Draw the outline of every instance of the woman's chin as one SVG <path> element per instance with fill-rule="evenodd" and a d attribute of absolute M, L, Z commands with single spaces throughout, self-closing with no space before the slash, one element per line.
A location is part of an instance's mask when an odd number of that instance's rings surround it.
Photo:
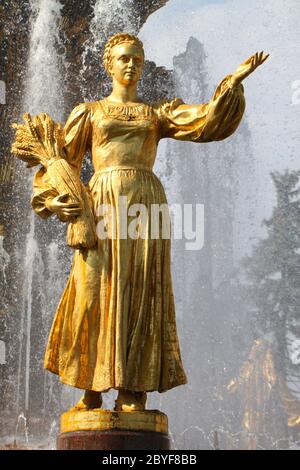
<path fill-rule="evenodd" d="M 137 80 L 135 76 L 130 78 L 128 77 L 123 79 L 120 83 L 125 86 L 131 86 L 137 83 L 138 80 Z"/>

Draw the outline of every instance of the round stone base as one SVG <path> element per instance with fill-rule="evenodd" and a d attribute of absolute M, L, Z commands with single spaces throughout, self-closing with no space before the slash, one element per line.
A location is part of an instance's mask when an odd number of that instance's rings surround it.
<path fill-rule="evenodd" d="M 125 431 L 111 430 L 109 431 L 81 431 L 62 433 L 57 437 L 57 449 L 60 450 L 170 450 L 170 442 L 167 434 L 154 432 L 136 431 Z"/>
<path fill-rule="evenodd" d="M 75 407 L 61 415 L 61 433 L 57 439 L 57 450 L 152 450 L 168 450 L 170 446 L 168 434 L 168 419 L 166 415 L 156 410 L 149 410 L 137 412 L 119 412 L 101 409 L 83 410 Z"/>

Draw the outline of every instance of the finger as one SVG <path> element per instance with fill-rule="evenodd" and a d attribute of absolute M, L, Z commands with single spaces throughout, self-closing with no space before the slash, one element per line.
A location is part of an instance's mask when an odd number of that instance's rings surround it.
<path fill-rule="evenodd" d="M 258 66 L 264 63 L 267 59 L 269 56 L 269 54 L 264 55 L 264 52 L 262 51 L 259 56 L 259 60 L 257 66 Z"/>
<path fill-rule="evenodd" d="M 260 59 L 263 57 L 264 53 L 262 50 L 260 53 Z"/>
<path fill-rule="evenodd" d="M 251 63 L 252 59 L 253 59 L 253 55 L 249 57 L 242 65 L 246 65 L 250 63 Z"/>
<path fill-rule="evenodd" d="M 255 67 L 258 67 L 261 63 L 263 55 L 263 50 L 262 52 L 258 52 L 256 56 L 256 60 Z"/>
<path fill-rule="evenodd" d="M 270 54 L 266 54 L 262 59 L 262 62 L 260 63 L 264 63 L 268 58 Z"/>
<path fill-rule="evenodd" d="M 79 211 L 69 211 L 66 209 L 62 210 L 64 211 L 60 211 L 60 214 L 64 215 L 68 217 L 71 216 L 76 217 L 82 213 Z"/>
<path fill-rule="evenodd" d="M 72 203 L 63 202 L 59 203 L 59 205 L 61 208 L 75 208 L 79 209 L 81 208 L 80 204 L 76 203 L 77 202 Z"/>
<path fill-rule="evenodd" d="M 245 63 L 245 65 L 252 64 L 253 61 L 255 57 L 254 55 L 253 55 L 249 57 Z"/>
<path fill-rule="evenodd" d="M 249 60 L 254 59 L 257 53 L 255 53 L 253 54 L 249 57 Z"/>
<path fill-rule="evenodd" d="M 63 209 L 61 212 L 66 215 L 79 215 L 81 211 L 78 209 Z"/>

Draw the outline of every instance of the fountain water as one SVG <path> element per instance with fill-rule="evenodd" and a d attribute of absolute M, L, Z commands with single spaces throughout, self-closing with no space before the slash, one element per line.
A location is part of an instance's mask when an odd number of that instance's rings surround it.
<path fill-rule="evenodd" d="M 15 436 L 13 448 L 17 448 L 21 445 L 19 439 L 21 439 L 22 434 L 25 439 L 25 443 L 24 440 L 21 444 L 26 446 L 27 448 L 29 444 L 29 431 L 27 421 L 27 419 L 23 412 L 17 418 L 17 420 L 15 432 Z M 19 430 L 22 426 L 23 424 L 23 432 Z"/>
<path fill-rule="evenodd" d="M 10 261 L 10 257 L 4 247 L 4 236 L 0 235 L 0 264 L 2 271 L 3 283 L 5 286 L 6 282 L 6 270 L 8 266 Z M 0 278 L 1 280 L 1 276 Z"/>
<path fill-rule="evenodd" d="M 59 31 L 62 6 L 60 0 L 31 0 L 30 4 L 31 8 L 31 26 L 30 47 L 27 68 L 25 95 L 23 106 L 24 110 L 33 114 L 43 112 L 47 112 L 56 120 L 61 120 L 64 116 L 64 82 L 63 77 L 64 57 L 62 53 L 58 54 L 58 50 L 64 50 L 61 46 Z"/>
<path fill-rule="evenodd" d="M 52 269 L 55 263 L 52 257 L 48 268 L 47 263 L 47 243 L 49 238 L 44 236 L 45 230 L 27 204 L 28 210 L 26 223 L 26 214 L 23 215 L 24 221 L 24 227 L 29 226 L 24 247 L 19 248 L 19 259 L 24 260 L 24 265 L 19 267 L 25 274 L 23 281 L 19 343 L 18 366 L 16 390 L 16 406 L 17 420 L 23 416 L 26 421 L 26 429 L 41 426 L 41 422 L 45 416 L 48 399 L 47 380 L 44 375 L 44 393 L 41 397 L 37 390 L 38 383 L 42 378 L 42 372 L 35 367 L 41 368 L 43 352 L 49 325 L 49 306 L 53 308 L 53 303 L 59 294 L 53 293 L 53 274 L 50 274 L 51 289 L 47 279 L 47 271 Z M 62 119 L 64 114 L 63 95 L 62 63 L 61 58 L 57 53 L 59 42 L 59 26 L 61 7 L 59 0 L 32 0 L 30 4 L 31 10 L 31 35 L 25 87 L 25 95 L 22 108 L 34 115 L 46 111 L 57 120 Z M 25 197 L 30 198 L 32 183 L 32 173 L 24 179 L 27 189 Z M 37 325 L 41 325 L 39 331 L 35 330 Z M 19 168 L 23 173 L 29 170 Z M 52 246 L 49 253 L 53 252 Z"/>
<path fill-rule="evenodd" d="M 132 0 L 109 0 L 107 3 L 100 0 L 96 0 L 94 7 L 94 16 L 90 28 L 92 34 L 91 39 L 93 43 L 93 47 L 97 49 L 99 45 L 103 46 L 103 42 L 111 35 L 116 31 L 125 31 L 133 34 L 138 28 L 137 21 L 131 13 L 135 6 L 135 2 Z"/>
<path fill-rule="evenodd" d="M 4 341 L 0 340 L 0 365 L 2 365 L 6 364 L 6 345 Z"/>

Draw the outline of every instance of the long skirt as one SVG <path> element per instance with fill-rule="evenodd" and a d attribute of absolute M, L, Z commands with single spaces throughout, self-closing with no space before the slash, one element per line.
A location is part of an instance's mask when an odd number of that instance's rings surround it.
<path fill-rule="evenodd" d="M 138 391 L 157 391 L 162 392 L 187 382 L 181 359 L 175 320 L 175 311 L 170 262 L 170 237 L 163 235 L 164 218 L 159 215 L 159 237 L 156 230 L 154 237 L 150 227 L 155 227 L 150 216 L 152 205 L 167 205 L 165 191 L 157 176 L 150 170 L 133 168 L 127 169 L 118 168 L 96 172 L 89 183 L 97 223 L 98 243 L 94 249 L 76 249 L 69 278 L 57 310 L 50 334 L 45 356 L 45 368 L 59 375 L 62 382 L 85 390 L 106 391 L 111 388 Z M 140 212 L 131 213 L 133 204 L 141 204 L 148 209 L 148 219 L 140 217 Z M 124 228 L 124 200 L 129 213 L 125 217 L 127 232 Z M 104 224 L 105 207 L 112 208 Z"/>

